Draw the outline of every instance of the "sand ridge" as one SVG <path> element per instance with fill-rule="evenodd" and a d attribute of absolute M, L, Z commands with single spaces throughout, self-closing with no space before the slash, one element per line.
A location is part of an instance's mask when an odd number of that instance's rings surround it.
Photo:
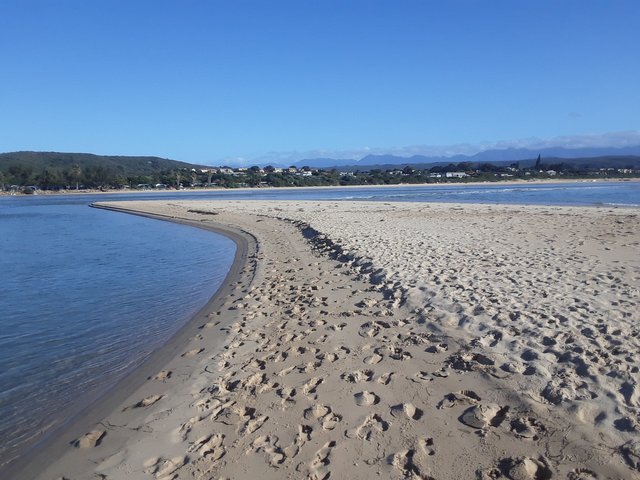
<path fill-rule="evenodd" d="M 640 224 L 637 210 L 347 202 L 184 202 L 121 202 L 118 207 L 200 221 L 225 223 L 250 232 L 258 238 L 254 282 L 212 315 L 202 330 L 225 336 L 225 347 L 218 351 L 207 350 L 207 336 L 196 336 L 180 358 L 192 363 L 192 373 L 161 396 L 134 396 L 128 406 L 149 412 L 140 424 L 115 426 L 107 418 L 103 436 L 91 430 L 83 448 L 72 449 L 39 478 L 153 478 L 420 478 L 603 479 L 632 478 L 640 470 L 640 445 L 638 437 L 638 325 Z M 165 369 L 149 381 L 159 383 L 177 382 Z M 115 430 L 122 432 L 117 452 L 106 453 Z M 235 319 L 222 328 L 215 319 L 230 315 Z"/>

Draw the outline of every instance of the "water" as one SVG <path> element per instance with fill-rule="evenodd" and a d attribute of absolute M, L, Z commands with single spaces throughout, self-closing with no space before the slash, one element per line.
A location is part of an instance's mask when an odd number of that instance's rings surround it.
<path fill-rule="evenodd" d="M 485 203 L 510 204 L 584 206 L 615 206 L 640 207 L 640 183 L 636 182 L 615 183 L 611 182 L 601 182 L 599 183 L 578 183 L 523 185 L 495 185 L 416 187 L 408 187 L 398 191 L 379 191 L 372 189 L 354 194 L 352 200 L 373 200 L 419 202 Z"/>
<path fill-rule="evenodd" d="M 91 208 L 59 197 L 0 198 L 0 414 L 0 459 L 10 457 L 33 438 L 60 421 L 57 411 L 88 393 L 105 387 L 139 363 L 164 342 L 214 295 L 234 258 L 235 244 L 227 238 L 199 229 Z"/>
<path fill-rule="evenodd" d="M 145 358 L 166 340 L 213 295 L 229 269 L 235 247 L 230 240 L 199 229 L 86 207 L 92 201 L 160 199 L 349 200 L 611 206 L 640 206 L 640 182 L 589 182 L 545 185 L 519 184 L 459 185 L 384 187 L 277 189 L 200 192 L 153 192 L 149 193 L 18 197 L 0 197 L 0 440 L 0 459 L 10 458 L 30 439 L 51 427 L 59 407 L 111 383 Z"/>
<path fill-rule="evenodd" d="M 344 200 L 477 203 L 583 206 L 619 206 L 636 207 L 640 206 L 640 182 L 635 181 L 623 182 L 596 182 L 587 181 L 571 183 L 528 184 L 510 184 L 500 183 L 477 185 L 454 184 L 448 185 L 380 187 L 381 186 L 278 189 L 251 189 L 208 191 L 156 192 L 128 194 L 74 196 L 68 201 L 76 201 L 81 197 L 85 202 L 130 199 L 241 199 L 266 200 L 288 199 L 295 200 Z"/>

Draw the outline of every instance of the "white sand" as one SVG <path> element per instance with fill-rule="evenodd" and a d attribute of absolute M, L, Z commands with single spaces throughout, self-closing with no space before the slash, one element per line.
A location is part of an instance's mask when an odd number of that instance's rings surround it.
<path fill-rule="evenodd" d="M 637 478 L 640 474 L 639 302 L 640 298 L 640 210 L 617 209 L 346 202 L 266 202 L 156 201 L 118 203 L 118 207 L 235 226 L 256 236 L 259 250 L 246 269 L 252 278 L 251 286 L 235 293 L 175 360 L 184 364 L 181 376 L 175 375 L 171 362 L 82 440 L 42 473 L 39 478 L 158 478 L 279 478 L 592 479 Z M 210 342 L 224 334 L 225 348 L 214 350 Z"/>

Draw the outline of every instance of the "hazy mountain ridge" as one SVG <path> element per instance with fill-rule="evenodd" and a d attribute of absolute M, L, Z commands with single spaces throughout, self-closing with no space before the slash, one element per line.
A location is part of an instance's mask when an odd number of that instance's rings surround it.
<path fill-rule="evenodd" d="M 540 155 L 546 163 L 560 163 L 569 160 L 579 160 L 585 163 L 588 158 L 625 157 L 640 156 L 640 146 L 613 148 L 609 147 L 593 148 L 576 148 L 552 147 L 541 149 L 513 148 L 487 150 L 471 155 L 435 156 L 416 155 L 405 157 L 394 155 L 368 155 L 359 159 L 336 159 L 324 158 L 306 159 L 293 163 L 299 167 L 306 166 L 320 168 L 343 167 L 356 168 L 373 167 L 388 167 L 412 165 L 426 165 L 458 163 L 462 162 L 481 163 L 511 163 L 535 159 Z M 557 161 L 551 162 L 552 157 Z"/>
<path fill-rule="evenodd" d="M 527 159 L 518 161 L 470 162 L 455 162 L 447 161 L 443 162 L 417 163 L 407 162 L 399 164 L 350 165 L 340 166 L 339 171 L 348 172 L 378 170 L 389 170 L 400 169 L 408 166 L 417 170 L 427 170 L 434 167 L 438 167 L 454 165 L 453 169 L 464 169 L 468 166 L 475 168 L 483 164 L 491 164 L 497 167 L 505 167 L 517 163 L 519 168 L 532 168 L 535 164 L 536 159 Z M 640 156 L 624 155 L 626 156 L 613 156 L 570 158 L 548 157 L 541 158 L 541 169 L 552 168 L 560 164 L 571 167 L 591 169 L 598 168 L 612 168 L 616 169 L 621 168 L 640 169 Z"/>

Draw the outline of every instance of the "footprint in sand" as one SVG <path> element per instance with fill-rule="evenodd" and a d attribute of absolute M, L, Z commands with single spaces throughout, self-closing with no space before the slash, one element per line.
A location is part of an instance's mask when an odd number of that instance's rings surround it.
<path fill-rule="evenodd" d="M 160 381 L 164 382 L 169 379 L 170 379 L 172 375 L 172 371 L 170 371 L 162 370 L 154 376 L 153 377 L 149 377 L 149 379 L 156 381 Z"/>
<path fill-rule="evenodd" d="M 247 364 L 242 367 L 242 370 L 248 369 L 265 370 L 266 366 L 266 362 L 262 360 L 254 358 L 247 363 Z"/>
<path fill-rule="evenodd" d="M 315 371 L 322 365 L 322 361 L 316 361 L 314 362 L 309 362 L 303 365 L 301 365 L 297 367 L 299 372 L 302 373 L 310 373 Z"/>
<path fill-rule="evenodd" d="M 326 334 L 324 334 L 314 340 L 310 341 L 309 340 L 309 344 L 314 345 L 321 345 L 325 343 L 328 339 L 330 337 Z"/>
<path fill-rule="evenodd" d="M 418 443 L 420 448 L 423 453 L 429 456 L 435 455 L 436 452 L 434 448 L 434 442 L 433 438 L 419 438 Z"/>
<path fill-rule="evenodd" d="M 552 478 L 552 472 L 546 464 L 546 462 L 526 457 L 514 459 L 508 459 L 500 463 L 505 464 L 508 475 L 512 480 L 546 480 Z"/>
<path fill-rule="evenodd" d="M 425 351 L 425 352 L 430 353 L 439 353 L 446 352 L 448 349 L 448 345 L 445 343 L 439 343 L 435 345 L 429 346 Z"/>
<path fill-rule="evenodd" d="M 313 430 L 310 426 L 306 425 L 298 425 L 298 432 L 294 440 L 291 445 L 287 446 L 284 450 L 285 455 L 289 458 L 293 458 L 297 456 L 301 447 L 308 441 L 311 439 L 311 434 Z"/>
<path fill-rule="evenodd" d="M 360 336 L 365 337 L 374 337 L 378 336 L 380 332 L 384 329 L 390 328 L 390 326 L 387 322 L 377 321 L 373 321 L 371 322 L 367 322 L 362 324 L 358 332 Z"/>
<path fill-rule="evenodd" d="M 495 365 L 495 361 L 492 359 L 482 354 L 469 352 L 465 353 L 452 355 L 445 360 L 445 365 L 449 366 L 454 370 L 466 372 L 477 370 L 481 371 L 486 370 Z"/>
<path fill-rule="evenodd" d="M 330 363 L 333 363 L 339 359 L 337 358 L 339 358 L 337 354 L 328 352 L 324 352 L 324 353 L 319 354 L 316 358 L 321 361 L 326 361 Z"/>
<path fill-rule="evenodd" d="M 457 393 L 450 393 L 445 396 L 435 407 L 439 409 L 447 408 L 451 408 L 459 404 L 474 404 L 477 402 L 481 401 L 481 397 L 474 392 L 470 390 L 463 390 Z"/>
<path fill-rule="evenodd" d="M 322 448 L 317 451 L 313 460 L 310 465 L 309 477 L 313 480 L 324 480 L 330 476 L 330 472 L 329 468 L 330 462 L 329 458 L 332 450 L 336 444 L 335 440 L 325 444 Z"/>
<path fill-rule="evenodd" d="M 390 464 L 397 469 L 401 471 L 404 478 L 430 480 L 433 478 L 423 474 L 418 466 L 414 462 L 415 450 L 411 449 L 410 450 L 399 452 L 389 457 L 388 462 Z"/>
<path fill-rule="evenodd" d="M 493 404 L 484 404 L 482 405 L 475 405 L 469 408 L 459 417 L 459 421 L 468 426 L 479 429 L 485 429 L 489 427 L 496 427 L 500 425 L 504 419 L 510 407 L 503 407 Z"/>
<path fill-rule="evenodd" d="M 537 440 L 547 432 L 545 426 L 535 419 L 530 417 L 520 417 L 511 421 L 509 427 L 510 431 L 518 437 L 526 439 Z"/>
<path fill-rule="evenodd" d="M 192 446 L 188 450 L 188 452 L 196 452 L 201 457 L 206 457 L 210 462 L 215 462 L 224 456 L 226 452 L 226 450 L 223 445 L 225 436 L 222 434 L 215 434 L 202 437 L 195 441 Z"/>
<path fill-rule="evenodd" d="M 176 443 L 182 442 L 186 440 L 194 425 L 198 424 L 202 419 L 204 417 L 198 416 L 191 418 L 174 431 L 173 435 Z"/>
<path fill-rule="evenodd" d="M 296 389 L 290 386 L 284 386 L 275 392 L 282 400 L 282 405 L 284 409 L 295 404 L 295 397 L 297 392 Z"/>
<path fill-rule="evenodd" d="M 417 420 L 421 418 L 424 412 L 410 403 L 402 403 L 397 405 L 392 406 L 390 411 L 391 415 L 397 418 L 407 417 L 412 420 Z"/>
<path fill-rule="evenodd" d="M 212 411 L 211 409 L 210 417 L 211 421 L 217 421 L 218 417 L 223 416 L 229 415 L 232 407 L 234 407 L 236 402 L 232 400 L 230 400 L 223 402 L 215 398 L 211 405 Z M 238 415 L 242 416 L 239 412 Z"/>
<path fill-rule="evenodd" d="M 246 389 L 252 387 L 256 387 L 263 384 L 267 382 L 267 378 L 265 373 L 258 372 L 252 375 L 251 375 L 241 382 L 241 386 Z"/>
<path fill-rule="evenodd" d="M 365 364 L 374 365 L 380 362 L 383 358 L 382 356 L 376 353 L 374 353 L 374 354 L 365 358 L 364 361 Z"/>
<path fill-rule="evenodd" d="M 399 347 L 388 346 L 389 358 L 399 361 L 403 361 L 411 359 L 412 355 L 408 352 Z"/>
<path fill-rule="evenodd" d="M 94 430 L 87 433 L 81 437 L 76 440 L 72 442 L 73 446 L 77 448 L 93 448 L 99 445 L 106 434 L 105 430 Z"/>
<path fill-rule="evenodd" d="M 262 427 L 269 417 L 265 415 L 247 421 L 240 429 L 239 432 L 240 435 L 244 435 L 253 433 Z"/>
<path fill-rule="evenodd" d="M 417 383 L 418 382 L 430 382 L 434 380 L 434 377 L 430 372 L 426 371 L 419 371 L 414 374 L 414 379 L 410 379 L 413 381 Z"/>
<path fill-rule="evenodd" d="M 307 348 L 303 346 L 298 346 L 294 348 L 289 349 L 293 357 L 301 356 L 307 352 Z"/>
<path fill-rule="evenodd" d="M 597 474 L 591 470 L 582 468 L 578 468 L 569 473 L 566 480 L 598 480 L 599 478 Z"/>
<path fill-rule="evenodd" d="M 312 396 L 315 398 L 316 391 L 318 386 L 323 383 L 323 379 L 321 378 L 316 377 L 312 378 L 303 385 L 303 394 L 307 396 Z"/>
<path fill-rule="evenodd" d="M 142 408 L 150 406 L 156 403 L 163 398 L 163 395 L 152 395 L 150 396 L 145 398 L 141 400 L 132 406 L 132 408 Z M 125 409 L 123 411 L 127 409 L 125 407 Z"/>
<path fill-rule="evenodd" d="M 631 440 L 619 447 L 619 451 L 622 455 L 627 463 L 629 465 L 639 471 L 640 471 L 640 442 Z"/>
<path fill-rule="evenodd" d="M 346 372 L 341 374 L 341 379 L 353 383 L 367 382 L 372 380 L 374 374 L 374 370 L 358 370 L 353 372 Z"/>
<path fill-rule="evenodd" d="M 145 467 L 145 473 L 154 475 L 159 480 L 174 478 L 174 474 L 176 471 L 187 463 L 187 456 L 179 456 L 171 459 L 166 459 L 162 457 L 157 458 L 157 457 L 149 459 L 143 466 Z"/>
<path fill-rule="evenodd" d="M 183 353 L 181 356 L 186 358 L 191 357 L 192 357 L 201 353 L 204 351 L 204 348 L 196 348 Z"/>
<path fill-rule="evenodd" d="M 383 420 L 378 414 L 374 414 L 367 417 L 361 425 L 355 429 L 345 431 L 345 436 L 348 438 L 353 439 L 357 438 L 363 440 L 370 441 L 372 437 L 378 433 L 385 432 L 389 427 L 389 423 Z"/>
<path fill-rule="evenodd" d="M 296 366 L 290 366 L 292 367 L 288 367 L 282 370 L 275 375 L 279 376 L 284 376 L 289 374 L 297 368 Z"/>
<path fill-rule="evenodd" d="M 375 405 L 380 402 L 380 398 L 374 393 L 366 391 L 355 393 L 354 397 L 355 401 L 358 406 L 368 406 Z"/>
<path fill-rule="evenodd" d="M 275 436 L 260 436 L 253 441 L 252 446 L 257 453 L 262 452 L 266 453 L 268 455 L 269 463 L 272 467 L 278 468 L 286 459 L 286 455 L 278 444 L 279 439 Z"/>
<path fill-rule="evenodd" d="M 219 321 L 217 322 L 210 321 L 206 323 L 197 328 L 201 329 L 205 329 L 212 328 L 220 323 Z"/>
<path fill-rule="evenodd" d="M 306 420 L 317 419 L 324 430 L 333 430 L 340 421 L 341 421 L 342 417 L 332 411 L 331 407 L 320 404 L 317 404 L 305 410 L 303 415 Z"/>

